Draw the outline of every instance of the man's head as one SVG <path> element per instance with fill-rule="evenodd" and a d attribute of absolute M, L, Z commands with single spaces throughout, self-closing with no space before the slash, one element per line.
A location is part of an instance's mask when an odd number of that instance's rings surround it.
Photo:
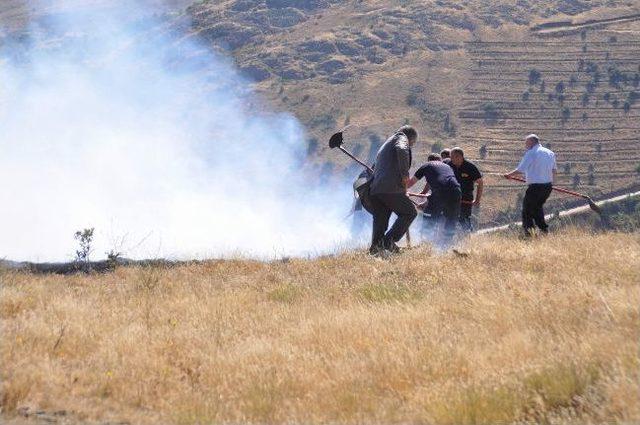
<path fill-rule="evenodd" d="M 464 160 L 464 154 L 463 150 L 459 147 L 456 147 L 451 150 L 451 163 L 457 167 L 461 166 L 463 164 Z"/>
<path fill-rule="evenodd" d="M 525 144 L 527 149 L 529 149 L 538 144 L 539 144 L 539 140 L 540 141 L 538 136 L 534 134 L 529 134 L 525 139 Z"/>
<path fill-rule="evenodd" d="M 442 159 L 440 155 L 436 153 L 432 153 L 428 155 L 428 161 L 441 161 Z"/>
<path fill-rule="evenodd" d="M 407 125 L 404 125 L 397 130 L 397 132 L 403 133 L 408 139 L 410 147 L 411 146 L 412 146 L 416 143 L 418 138 L 418 134 L 415 128 L 411 126 Z"/>
<path fill-rule="evenodd" d="M 440 153 L 441 158 L 444 159 L 450 158 L 451 149 L 443 149 Z"/>

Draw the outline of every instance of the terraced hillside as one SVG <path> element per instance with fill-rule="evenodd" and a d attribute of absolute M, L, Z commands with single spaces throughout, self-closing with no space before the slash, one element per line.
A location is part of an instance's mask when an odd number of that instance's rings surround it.
<path fill-rule="evenodd" d="M 344 184 L 340 177 L 353 177 L 357 169 L 349 160 L 324 146 L 330 133 L 350 123 L 346 142 L 357 154 L 371 161 L 383 138 L 407 121 L 417 126 L 422 136 L 415 160 L 420 163 L 429 151 L 459 144 L 488 171 L 502 171 L 515 165 L 522 151 L 520 140 L 526 132 L 537 131 L 559 154 L 562 184 L 595 194 L 620 190 L 638 183 L 638 138 L 635 133 L 638 113 L 638 79 L 640 56 L 640 3 L 636 0 L 546 0 L 455 1 L 443 0 L 222 0 L 144 0 L 140 12 L 159 19 L 148 33 L 175 33 L 178 39 L 196 39 L 203 44 L 203 57 L 207 47 L 231 56 L 271 109 L 293 112 L 306 127 L 308 158 L 318 164 L 322 180 Z M 63 6 L 29 7 L 27 0 L 8 0 L 0 5 L 0 45 L 4 37 L 29 38 L 28 22 L 40 22 L 52 14 L 89 7 L 108 7 L 125 1 L 67 0 Z M 489 178 L 483 222 L 514 213 L 519 188 L 496 178 Z M 265 102 L 255 101 L 254 108 L 262 109 Z M 216 72 L 204 65 L 202 73 Z"/>
<path fill-rule="evenodd" d="M 537 132 L 557 154 L 560 165 L 559 184 L 593 194 L 600 194 L 627 187 L 637 186 L 640 181 L 640 140 L 638 136 L 640 111 L 640 16 L 634 15 L 629 18 L 622 16 L 605 24 L 591 23 L 589 27 L 607 25 L 595 30 L 587 30 L 584 25 L 549 24 L 535 28 L 531 37 L 522 41 L 503 41 L 469 42 L 466 46 L 471 62 L 471 73 L 464 100 L 467 104 L 458 112 L 466 136 L 476 138 L 481 143 L 475 154 L 485 170 L 498 172 L 513 166 L 514 160 L 522 151 L 522 142 L 514 138 L 528 132 Z M 506 207 L 519 187 L 496 181 L 490 189 L 505 200 L 499 207 Z"/>
<path fill-rule="evenodd" d="M 556 1 L 540 2 L 352 1 L 270 0 L 250 2 L 240 0 L 233 2 L 202 2 L 187 8 L 199 36 L 233 55 L 245 74 L 258 81 L 257 86 L 277 107 L 294 112 L 309 130 L 309 151 L 312 158 L 324 162 L 322 177 L 350 175 L 357 170 L 347 160 L 322 146 L 329 133 L 351 122 L 347 143 L 360 155 L 371 160 L 379 144 L 388 133 L 404 122 L 416 123 L 423 136 L 416 160 L 422 160 L 427 153 L 447 146 L 460 145 L 489 172 L 503 172 L 514 166 L 522 152 L 521 137 L 534 130 L 550 141 L 561 161 L 561 184 L 596 194 L 618 190 L 637 183 L 637 139 L 633 133 L 637 111 L 638 36 L 636 20 L 640 5 L 633 2 L 602 2 Z M 480 220 L 487 222 L 516 213 L 520 188 L 496 178 L 488 178 L 487 203 Z"/>

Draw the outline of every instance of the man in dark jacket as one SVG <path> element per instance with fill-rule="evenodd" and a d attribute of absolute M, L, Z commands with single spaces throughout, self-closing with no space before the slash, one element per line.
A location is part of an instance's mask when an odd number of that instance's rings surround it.
<path fill-rule="evenodd" d="M 411 148 L 416 143 L 418 136 L 417 132 L 412 126 L 403 126 L 384 143 L 377 152 L 373 178 L 370 188 L 370 200 L 373 216 L 373 226 L 370 253 L 375 255 L 386 250 L 395 253 L 400 251 L 396 244 L 407 231 L 417 214 L 414 204 L 409 198 L 406 193 L 412 158 Z M 387 231 L 391 213 L 395 213 L 397 218 L 391 228 Z"/>
<path fill-rule="evenodd" d="M 448 165 L 442 162 L 439 155 L 430 155 L 427 163 L 419 168 L 408 182 L 408 187 L 412 186 L 419 180 L 424 178 L 426 183 L 423 193 L 426 193 L 430 188 L 431 192 L 430 200 L 420 205 L 423 209 L 428 207 L 429 215 L 427 227 L 435 228 L 443 215 L 445 222 L 444 236 L 442 241 L 443 245 L 449 245 L 454 235 L 459 213 L 461 198 L 461 189 L 452 168 Z"/>

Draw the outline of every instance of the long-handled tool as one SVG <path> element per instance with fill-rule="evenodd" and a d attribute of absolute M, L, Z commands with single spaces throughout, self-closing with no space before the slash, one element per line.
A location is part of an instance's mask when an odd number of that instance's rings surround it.
<path fill-rule="evenodd" d="M 595 212 L 600 215 L 602 214 L 601 208 L 587 195 L 565 189 L 558 187 L 553 186 L 552 189 L 558 192 L 585 199 L 588 203 L 590 208 Z M 526 180 L 518 177 L 506 177 L 512 180 L 526 183 Z"/>
<path fill-rule="evenodd" d="M 368 165 L 359 159 L 347 150 L 342 146 L 344 142 L 343 137 L 343 133 L 346 127 L 338 132 L 332 135 L 329 141 L 329 146 L 331 149 L 338 148 L 344 153 L 352 159 L 367 169 L 371 173 L 373 173 L 373 169 Z"/>

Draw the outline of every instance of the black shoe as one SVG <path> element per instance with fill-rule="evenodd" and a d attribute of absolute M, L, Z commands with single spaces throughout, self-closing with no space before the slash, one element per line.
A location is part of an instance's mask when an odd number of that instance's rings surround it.
<path fill-rule="evenodd" d="M 369 249 L 369 254 L 373 256 L 377 256 L 384 253 L 384 249 L 382 245 L 380 244 L 375 244 L 377 245 L 372 245 Z"/>
<path fill-rule="evenodd" d="M 401 249 L 400 248 L 392 239 L 385 236 L 384 240 L 383 241 L 383 248 L 391 253 L 396 254 L 400 253 Z"/>

